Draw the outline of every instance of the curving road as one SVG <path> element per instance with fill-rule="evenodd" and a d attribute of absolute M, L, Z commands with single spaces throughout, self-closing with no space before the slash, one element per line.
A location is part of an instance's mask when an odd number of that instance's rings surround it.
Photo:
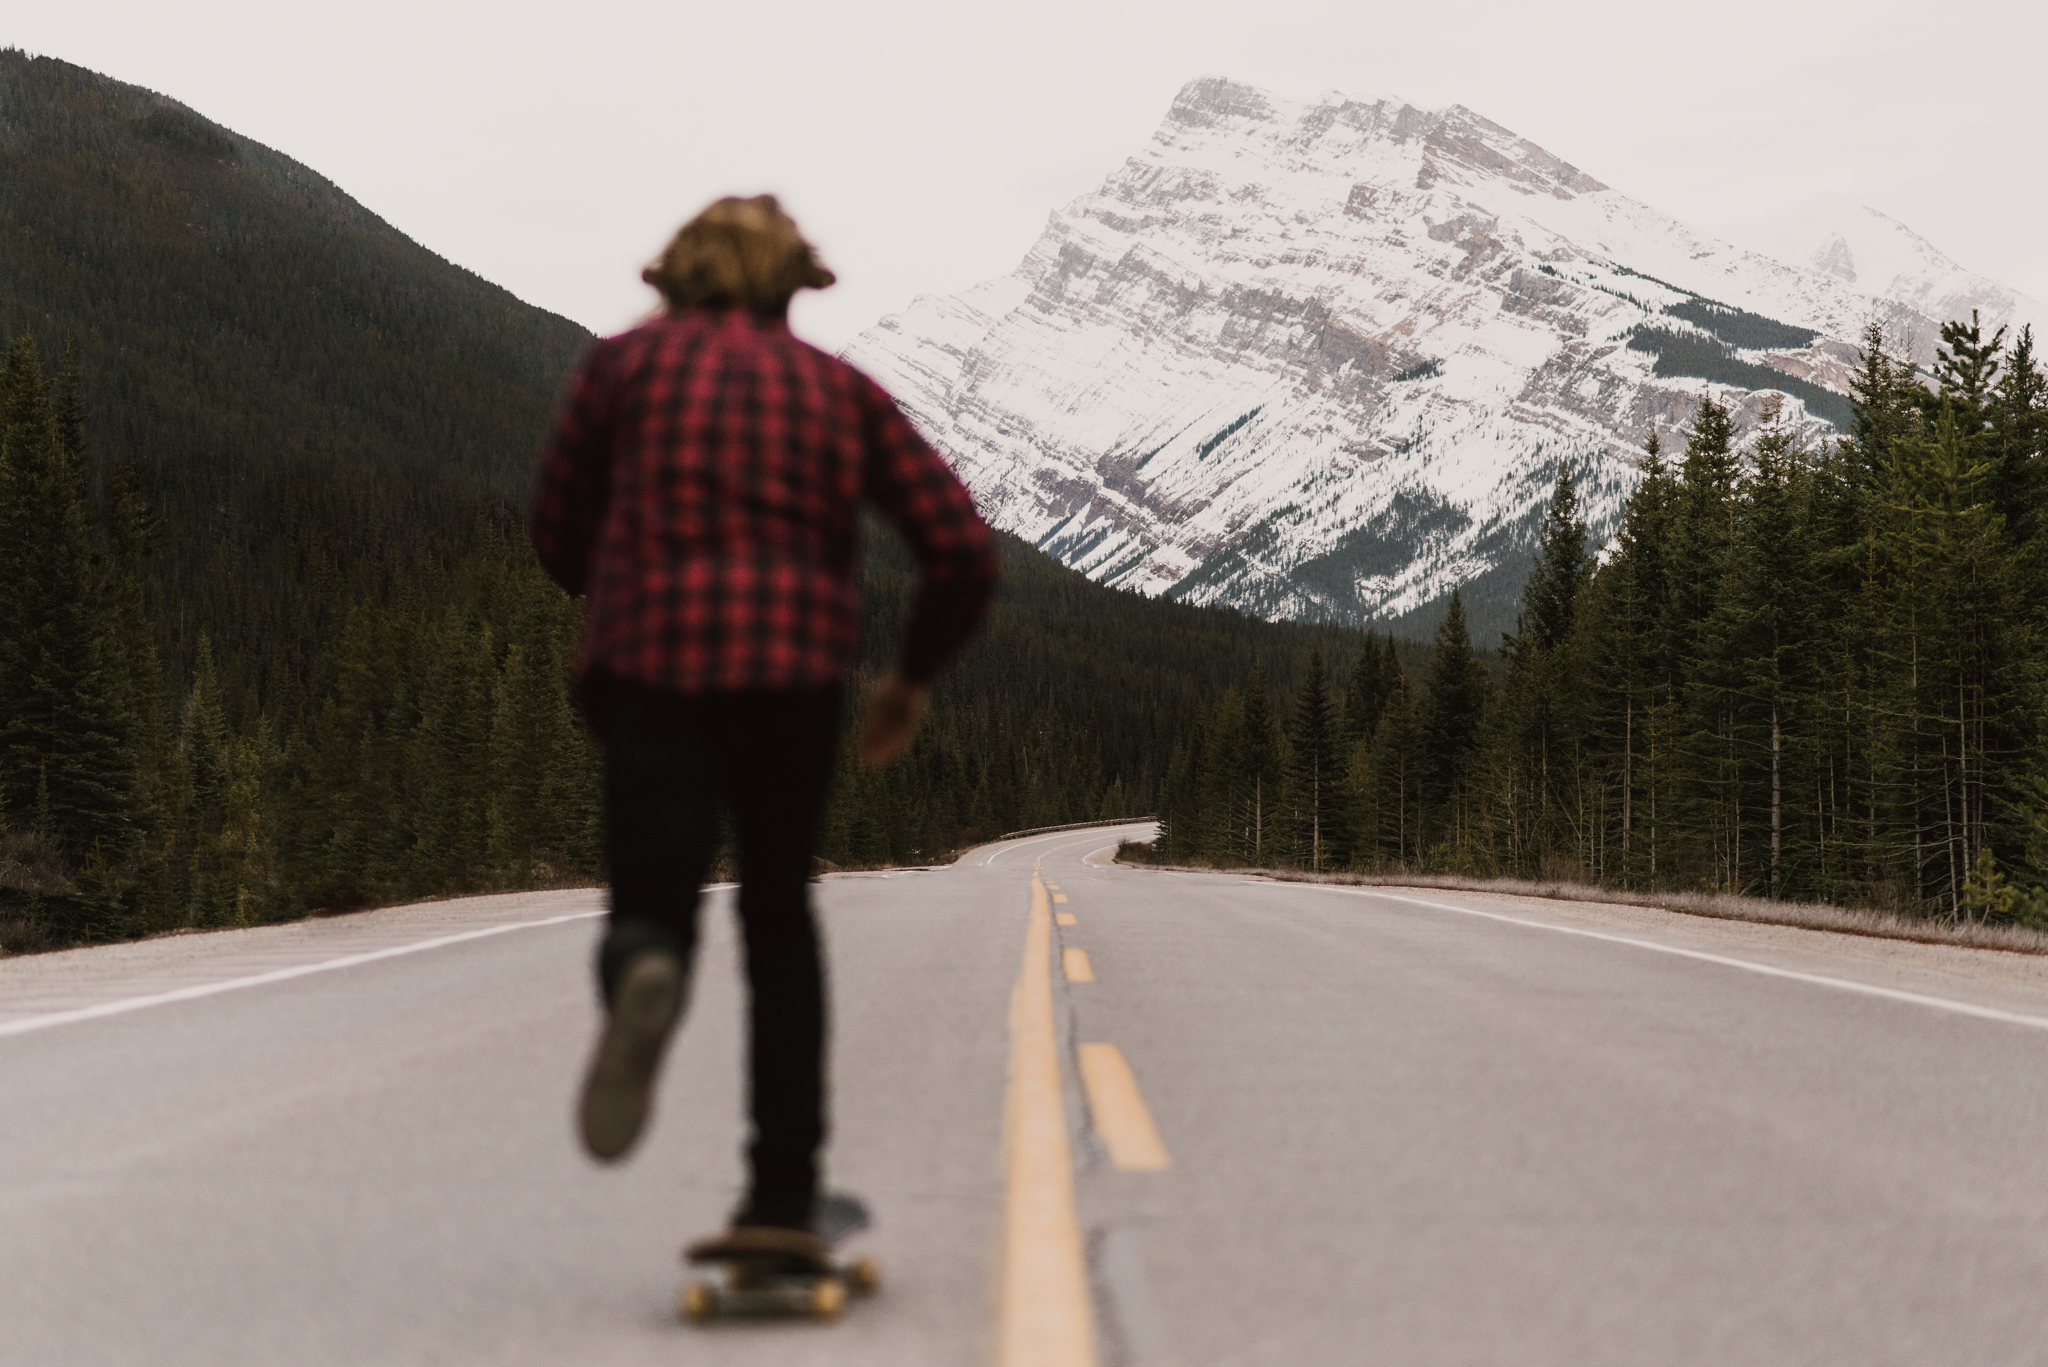
<path fill-rule="evenodd" d="M 0 962 L 0 1362 L 28 1364 L 528 1363 L 1255 1364 L 2042 1363 L 2048 1353 L 2048 961 L 1488 894 L 1320 887 L 1108 867 L 1115 830 L 986 846 L 947 870 L 833 877 L 819 887 L 836 999 L 834 1181 L 871 1199 L 888 1287 L 837 1324 L 682 1326 L 673 1313 L 678 1245 L 720 1223 L 740 1181 L 740 998 L 726 891 L 715 892 L 692 1017 L 671 1059 L 653 1133 L 628 1165 L 599 1170 L 572 1143 L 569 1100 L 595 1021 L 588 971 L 600 894 L 584 891 L 483 898 Z"/>

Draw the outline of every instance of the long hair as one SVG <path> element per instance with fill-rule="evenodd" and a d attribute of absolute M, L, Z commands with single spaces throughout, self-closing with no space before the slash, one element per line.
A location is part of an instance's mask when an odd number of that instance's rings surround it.
<path fill-rule="evenodd" d="M 763 315 L 781 314 L 797 289 L 829 287 L 836 280 L 771 194 L 748 198 L 726 197 L 711 204 L 678 231 L 660 257 L 643 270 L 641 278 L 661 291 L 671 310 L 738 307 Z"/>

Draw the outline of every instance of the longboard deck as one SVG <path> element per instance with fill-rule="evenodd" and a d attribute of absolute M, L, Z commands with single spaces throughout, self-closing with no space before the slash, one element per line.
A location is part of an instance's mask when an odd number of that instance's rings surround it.
<path fill-rule="evenodd" d="M 691 1245 L 684 1254 L 690 1265 L 713 1268 L 713 1275 L 688 1280 L 679 1294 L 679 1308 L 685 1320 L 701 1324 L 723 1315 L 740 1316 L 805 1315 L 830 1321 L 842 1314 L 850 1296 L 871 1294 L 880 1287 L 880 1270 L 871 1257 L 838 1258 L 836 1246 L 870 1224 L 868 1211 L 855 1197 L 834 1194 L 821 1199 L 813 1222 L 814 1234 L 795 1230 L 739 1227 Z"/>

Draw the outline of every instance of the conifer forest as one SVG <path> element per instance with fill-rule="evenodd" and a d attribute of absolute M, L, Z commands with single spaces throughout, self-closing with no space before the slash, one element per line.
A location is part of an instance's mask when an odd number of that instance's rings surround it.
<path fill-rule="evenodd" d="M 47 376 L 33 338 L 9 346 L 0 378 L 0 755 L 0 946 L 14 950 L 262 921 L 451 894 L 601 881 L 599 755 L 575 707 L 571 676 L 580 609 L 543 575 L 509 504 L 480 502 L 461 524 L 429 526 L 399 555 L 313 575 L 304 617 L 231 645 L 199 628 L 189 668 L 176 664 L 176 507 L 144 468 L 93 457 L 92 426 L 75 368 Z M 1104 589 L 1006 537 L 1006 577 L 991 623 L 937 684 L 931 716 L 905 762 L 868 772 L 843 754 L 822 856 L 838 867 L 930 862 L 1006 830 L 1152 812 L 1167 750 L 1233 679 L 1264 665 L 1289 687 L 1323 656 L 1349 665 L 1368 642 L 1363 634 L 1281 624 Z M 915 572 L 907 553 L 876 523 L 865 528 L 863 678 L 890 664 Z"/>
<path fill-rule="evenodd" d="M 524 497 L 550 407 L 587 335 L 412 243 L 308 169 L 148 92 L 13 50 L 0 51 L 0 343 L 0 953 L 466 893 L 602 881 L 599 759 L 572 696 L 579 608 L 544 578 L 519 528 Z M 2048 392 L 2032 339 L 1950 324 L 1931 373 L 1874 329 L 1838 437 L 1773 421 L 1742 434 L 1708 391 L 1687 427 L 1651 438 L 1616 536 L 1593 546 L 1562 468 L 1512 634 L 1474 643 L 1458 598 L 1429 644 L 1331 625 L 1280 623 L 1102 588 L 1011 537 L 992 620 L 937 682 L 930 716 L 907 761 L 869 772 L 843 754 L 821 856 L 839 868 L 928 862 L 1011 829 L 1158 813 L 1158 857 L 1181 862 L 1534 877 L 1870 906 L 1915 916 L 2048 925 L 2048 454 Z M 864 528 L 862 666 L 846 705 L 892 659 L 915 567 L 879 523 Z M 1771 323 L 1724 310 L 1699 315 L 1734 339 Z"/>
<path fill-rule="evenodd" d="M 1370 648 L 1348 674 L 1317 661 L 1291 696 L 1254 672 L 1237 681 L 1174 746 L 1162 789 L 1163 854 L 1178 860 L 1579 880 L 1635 889 L 1693 889 L 1869 907 L 1911 916 L 2048 925 L 2048 709 L 2048 528 L 2043 519 L 2048 392 L 2031 335 L 1983 337 L 1976 325 L 1946 325 L 1933 375 L 1920 374 L 1878 327 L 1866 333 L 1848 433 L 1838 440 L 1807 441 L 1773 419 L 1739 442 L 1727 410 L 1708 397 L 1670 449 L 1653 434 L 1612 544 L 1590 546 L 1569 470 L 1560 470 L 1498 686 L 1475 652 L 1455 599 L 1418 674 Z"/>

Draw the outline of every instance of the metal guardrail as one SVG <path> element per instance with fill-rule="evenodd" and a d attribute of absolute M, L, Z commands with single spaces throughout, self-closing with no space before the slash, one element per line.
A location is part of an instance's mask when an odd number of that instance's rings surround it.
<path fill-rule="evenodd" d="M 1095 828 L 1104 828 L 1158 820 L 1156 813 L 1108 820 L 1100 820 L 1033 828 L 1006 833 L 995 839 L 1006 840 L 1036 835 Z"/>

